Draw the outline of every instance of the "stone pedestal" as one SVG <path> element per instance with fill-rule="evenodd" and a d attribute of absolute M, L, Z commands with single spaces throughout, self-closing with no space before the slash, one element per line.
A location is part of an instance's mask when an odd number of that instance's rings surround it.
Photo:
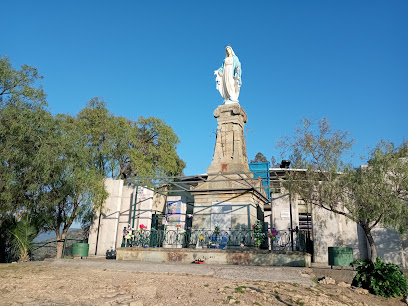
<path fill-rule="evenodd" d="M 207 175 L 212 175 L 224 173 L 249 173 L 248 159 L 246 152 L 246 144 L 244 136 L 244 125 L 247 121 L 247 116 L 245 110 L 237 103 L 232 104 L 220 105 L 214 112 L 214 117 L 217 118 L 218 123 L 216 141 L 212 164 L 207 170 Z"/>
<path fill-rule="evenodd" d="M 194 196 L 194 208 L 193 229 L 200 229 L 213 230 L 217 224 L 221 231 L 250 229 L 263 212 L 263 205 L 267 200 L 260 180 L 255 180 L 249 170 L 244 133 L 244 125 L 247 121 L 247 116 L 243 108 L 237 103 L 218 106 L 214 112 L 214 116 L 218 122 L 216 142 L 212 163 L 207 170 L 208 177 L 206 182 L 200 183 L 190 190 Z"/>

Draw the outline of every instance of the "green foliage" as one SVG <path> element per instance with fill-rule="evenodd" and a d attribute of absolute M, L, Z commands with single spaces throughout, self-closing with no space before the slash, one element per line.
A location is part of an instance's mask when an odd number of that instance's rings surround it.
<path fill-rule="evenodd" d="M 18 258 L 19 262 L 25 262 L 30 260 L 29 253 L 33 246 L 33 241 L 38 233 L 35 227 L 30 223 L 30 220 L 27 215 L 18 222 L 16 226 L 12 231 L 13 238 L 12 243 L 13 248 L 12 249 L 14 255 Z"/>
<path fill-rule="evenodd" d="M 6 56 L 5 57 L 0 58 L 0 106 L 11 104 L 13 105 L 22 104 L 37 106 L 45 104 L 45 94 L 43 91 L 41 86 L 34 87 L 34 85 L 43 78 L 38 73 L 36 68 L 25 65 L 22 66 L 20 70 L 15 70 Z"/>
<path fill-rule="evenodd" d="M 298 299 L 294 302 L 298 305 L 303 306 L 305 305 L 305 302 L 300 299 Z"/>
<path fill-rule="evenodd" d="M 58 137 L 53 147 L 52 154 L 49 153 L 51 173 L 46 185 L 44 185 L 43 196 L 42 213 L 48 217 L 46 221 L 46 228 L 55 231 L 58 239 L 63 239 L 75 219 L 81 220 L 83 216 L 89 215 L 90 211 L 101 206 L 107 194 L 104 188 L 103 176 L 94 165 L 92 162 L 92 154 L 89 150 L 87 136 L 82 134 L 82 131 L 78 127 L 78 123 L 76 118 L 66 115 L 58 115 L 55 120 L 58 132 Z M 63 231 L 60 233 L 61 226 Z"/>
<path fill-rule="evenodd" d="M 317 123 L 303 118 L 303 120 L 296 129 L 293 138 L 287 137 L 280 139 L 278 143 L 282 150 L 283 155 L 289 155 L 292 168 L 299 169 L 307 169 L 303 172 L 293 172 L 289 177 L 285 186 L 292 194 L 297 194 L 307 202 L 318 205 L 329 210 L 336 210 L 338 207 L 338 199 L 342 193 L 341 189 L 337 188 L 337 179 L 340 173 L 352 167 L 343 161 L 344 157 L 352 147 L 353 140 L 349 139 L 349 133 L 332 129 L 328 120 L 323 119 Z"/>
<path fill-rule="evenodd" d="M 268 162 L 267 158 L 262 154 L 264 153 L 258 152 L 253 160 L 250 161 L 250 163 L 257 163 Z"/>
<path fill-rule="evenodd" d="M 395 147 L 392 143 L 382 142 L 376 146 L 371 154 L 367 166 L 363 166 L 359 169 L 347 170 L 338 180 L 339 189 L 343 191 L 339 199 L 349 212 L 347 216 L 354 221 L 361 225 L 366 235 L 371 247 L 372 261 L 376 260 L 376 252 L 371 231 L 376 225 L 380 223 L 384 226 L 391 227 L 402 233 L 407 229 L 408 203 L 408 157 L 407 142 L 399 147 Z"/>
<path fill-rule="evenodd" d="M 18 220 L 24 212 L 38 204 L 39 199 L 39 189 L 48 171 L 47 157 L 50 147 L 49 138 L 53 133 L 53 119 L 50 113 L 45 110 L 45 95 L 41 87 L 35 85 L 42 77 L 38 75 L 37 69 L 24 65 L 18 70 L 13 69 L 7 58 L 0 58 L 0 182 L 0 218 L 2 219 L 8 216 L 15 216 Z"/>
<path fill-rule="evenodd" d="M 102 99 L 94 98 L 88 104 L 76 117 L 65 115 L 52 116 L 46 109 L 45 95 L 41 87 L 37 84 L 41 77 L 35 68 L 23 65 L 20 70 L 14 70 L 7 58 L 0 58 L 0 249 L 0 260 L 5 258 L 4 250 L 8 250 L 10 244 L 2 242 L 12 236 L 23 241 L 20 231 L 12 234 L 2 225 L 15 224 L 24 214 L 31 214 L 31 225 L 36 229 L 55 230 L 58 239 L 63 239 L 74 220 L 83 221 L 85 228 L 92 222 L 95 211 L 99 211 L 107 195 L 104 186 L 104 177 L 109 176 L 116 179 L 124 179 L 128 184 L 141 177 L 161 175 L 180 175 L 186 165 L 176 153 L 176 147 L 179 141 L 172 128 L 159 119 L 153 117 L 147 118 L 140 117 L 136 122 L 112 115 L 106 108 L 106 104 Z M 57 250 L 62 251 L 58 245 Z"/>
<path fill-rule="evenodd" d="M 294 196 L 298 196 L 306 202 L 349 218 L 361 226 L 364 231 L 370 246 L 372 262 L 376 260 L 376 251 L 371 231 L 377 224 L 393 227 L 401 232 L 407 228 L 408 202 L 408 155 L 407 142 L 398 148 L 390 143 L 383 142 L 378 145 L 369 157 L 368 165 L 359 169 L 354 169 L 344 161 L 344 157 L 349 151 L 353 143 L 346 132 L 332 130 L 328 121 L 324 119 L 317 123 L 304 119 L 301 126 L 297 128 L 293 140 L 287 137 L 279 141 L 282 151 L 289 154 L 294 168 L 306 169 L 306 171 L 294 171 L 289 174 L 285 183 L 286 189 Z"/>
<path fill-rule="evenodd" d="M 176 152 L 176 147 L 179 142 L 178 138 L 170 126 L 166 125 L 162 120 L 153 117 L 145 118 L 141 117 L 136 121 L 132 121 L 122 117 L 117 117 L 109 113 L 106 107 L 106 103 L 102 100 L 94 97 L 78 115 L 78 123 L 84 135 L 88 135 L 88 147 L 93 156 L 94 163 L 101 173 L 107 176 L 117 179 L 123 179 L 130 183 L 137 178 L 152 176 L 175 176 L 181 174 L 186 164 L 178 156 Z"/>
<path fill-rule="evenodd" d="M 408 288 L 407 281 L 403 273 L 396 264 L 390 263 L 384 263 L 380 257 L 374 262 L 364 260 L 356 261 L 360 266 L 356 268 L 357 273 L 353 280 L 352 285 L 354 286 L 363 288 L 368 290 L 373 294 L 389 298 L 404 296 L 408 296 Z"/>
<path fill-rule="evenodd" d="M 263 230 L 263 222 L 259 220 L 257 220 L 253 226 L 252 224 L 253 235 L 254 243 L 256 247 L 260 247 L 264 241 L 266 237 L 266 235 Z"/>
<path fill-rule="evenodd" d="M 244 293 L 244 289 L 246 289 L 246 286 L 239 286 L 237 287 L 236 287 L 234 291 L 236 292 L 234 293 Z"/>

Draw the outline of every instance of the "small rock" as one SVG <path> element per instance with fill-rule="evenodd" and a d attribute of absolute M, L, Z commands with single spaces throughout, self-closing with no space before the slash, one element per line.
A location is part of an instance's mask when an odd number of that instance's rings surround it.
<path fill-rule="evenodd" d="M 229 302 L 229 304 L 234 304 L 236 300 L 234 299 L 230 299 Z"/>
<path fill-rule="evenodd" d="M 318 280 L 319 285 L 320 284 L 334 284 L 336 283 L 335 280 L 330 277 L 324 277 Z"/>
<path fill-rule="evenodd" d="M 346 288 L 350 288 L 351 286 L 352 285 L 344 282 L 340 282 L 339 281 L 338 286 Z"/>
<path fill-rule="evenodd" d="M 366 289 L 365 289 L 357 287 L 351 287 L 354 291 L 360 294 L 362 294 L 366 295 L 370 292 Z"/>
<path fill-rule="evenodd" d="M 145 286 L 141 287 L 137 287 L 136 289 L 136 292 L 141 295 L 147 296 L 151 298 L 157 297 L 156 296 L 157 292 L 157 288 L 153 286 Z"/>
<path fill-rule="evenodd" d="M 131 306 L 143 306 L 143 305 L 142 301 L 133 301 L 128 305 Z"/>

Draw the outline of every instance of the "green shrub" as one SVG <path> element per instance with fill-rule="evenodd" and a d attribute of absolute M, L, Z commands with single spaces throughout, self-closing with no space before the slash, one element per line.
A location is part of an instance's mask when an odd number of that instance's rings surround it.
<path fill-rule="evenodd" d="M 259 248 L 262 244 L 264 241 L 266 237 L 266 235 L 263 230 L 263 222 L 259 220 L 257 220 L 253 226 L 252 224 L 253 234 L 253 238 L 255 246 Z"/>
<path fill-rule="evenodd" d="M 368 260 L 360 260 L 353 262 L 361 265 L 356 269 L 357 273 L 353 280 L 352 285 L 354 286 L 363 288 L 368 290 L 373 294 L 389 298 L 408 295 L 408 288 L 407 281 L 404 275 L 397 265 L 392 263 L 385 263 L 378 257 L 375 263 Z"/>

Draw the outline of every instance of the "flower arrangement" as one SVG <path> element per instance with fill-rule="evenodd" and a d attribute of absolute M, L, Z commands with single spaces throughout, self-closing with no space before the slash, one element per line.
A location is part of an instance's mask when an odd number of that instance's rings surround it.
<path fill-rule="evenodd" d="M 279 240 L 278 234 L 279 232 L 275 229 L 273 228 L 272 230 L 268 232 L 268 236 L 271 240 L 273 242 L 278 242 Z"/>
<path fill-rule="evenodd" d="M 139 226 L 140 230 L 139 228 L 141 234 L 143 232 L 146 230 L 147 230 L 147 226 L 146 226 L 142 224 Z"/>
<path fill-rule="evenodd" d="M 128 225 L 127 229 L 124 231 L 123 235 L 125 238 L 126 239 L 130 239 L 134 237 L 133 231 L 135 230 L 129 226 L 131 225 Z"/>
<path fill-rule="evenodd" d="M 253 236 L 255 246 L 259 248 L 265 239 L 266 236 L 264 232 L 263 231 L 263 222 L 259 220 L 257 220 L 253 226 L 252 224 Z"/>

